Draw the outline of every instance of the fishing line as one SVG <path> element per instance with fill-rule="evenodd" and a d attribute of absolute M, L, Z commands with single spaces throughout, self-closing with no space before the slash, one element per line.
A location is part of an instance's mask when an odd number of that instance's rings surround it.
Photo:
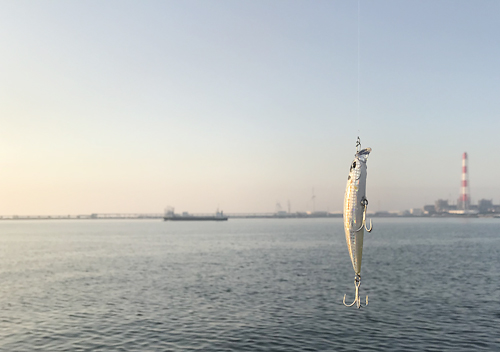
<path fill-rule="evenodd" d="M 357 117 L 358 137 L 360 134 L 360 0 L 358 0 L 357 5 Z"/>

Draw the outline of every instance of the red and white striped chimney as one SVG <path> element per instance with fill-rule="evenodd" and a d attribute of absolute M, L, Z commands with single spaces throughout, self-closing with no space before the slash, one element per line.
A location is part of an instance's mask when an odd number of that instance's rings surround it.
<path fill-rule="evenodd" d="M 462 175 L 461 190 L 461 194 L 459 199 L 459 203 L 462 210 L 469 210 L 470 200 L 469 184 L 468 179 L 468 168 L 467 153 L 465 152 L 463 153 L 462 164 Z"/>

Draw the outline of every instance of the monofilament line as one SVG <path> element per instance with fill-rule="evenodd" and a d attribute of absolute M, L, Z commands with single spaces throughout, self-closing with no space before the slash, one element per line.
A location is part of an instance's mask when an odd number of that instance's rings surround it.
<path fill-rule="evenodd" d="M 357 117 L 358 137 L 360 133 L 360 0 L 358 0 L 357 5 Z"/>

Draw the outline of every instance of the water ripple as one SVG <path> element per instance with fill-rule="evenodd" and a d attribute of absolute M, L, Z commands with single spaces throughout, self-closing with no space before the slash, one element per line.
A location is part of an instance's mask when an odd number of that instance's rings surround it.
<path fill-rule="evenodd" d="M 376 234 L 365 240 L 362 294 L 370 295 L 370 306 L 361 310 L 345 308 L 341 303 L 344 293 L 353 297 L 352 270 L 345 245 L 340 218 L 313 221 L 288 219 L 272 221 L 237 220 L 222 224 L 170 224 L 159 222 L 60 222 L 0 223 L 1 268 L 0 307 L 0 351 L 339 351 L 500 351 L 500 342 L 496 329 L 500 324 L 500 315 L 495 307 L 500 299 L 499 283 L 500 221 L 479 220 L 468 223 L 431 219 L 406 223 L 400 220 L 379 220 Z"/>

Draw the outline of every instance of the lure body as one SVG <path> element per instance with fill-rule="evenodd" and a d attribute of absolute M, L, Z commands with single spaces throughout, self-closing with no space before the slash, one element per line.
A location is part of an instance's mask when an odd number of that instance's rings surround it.
<path fill-rule="evenodd" d="M 362 260 L 363 244 L 365 223 L 366 207 L 368 203 L 366 196 L 366 185 L 367 169 L 366 164 L 371 148 L 366 148 L 359 151 L 355 154 L 355 158 L 351 165 L 345 193 L 343 215 L 345 235 L 348 249 L 356 277 L 360 276 Z"/>
<path fill-rule="evenodd" d="M 351 165 L 344 200 L 344 209 L 343 214 L 345 235 L 349 253 L 355 274 L 355 300 L 350 304 L 345 303 L 346 296 L 344 295 L 343 304 L 349 307 L 356 304 L 357 308 L 361 308 L 361 301 L 359 295 L 359 289 L 361 281 L 361 268 L 363 247 L 364 229 L 371 233 L 372 227 L 366 228 L 366 214 L 368 202 L 366 198 L 366 183 L 367 169 L 366 165 L 367 159 L 371 151 L 371 147 L 360 150 L 360 142 L 358 137 L 356 153 L 355 158 Z M 368 305 L 368 295 L 366 298 L 366 305 Z"/>

